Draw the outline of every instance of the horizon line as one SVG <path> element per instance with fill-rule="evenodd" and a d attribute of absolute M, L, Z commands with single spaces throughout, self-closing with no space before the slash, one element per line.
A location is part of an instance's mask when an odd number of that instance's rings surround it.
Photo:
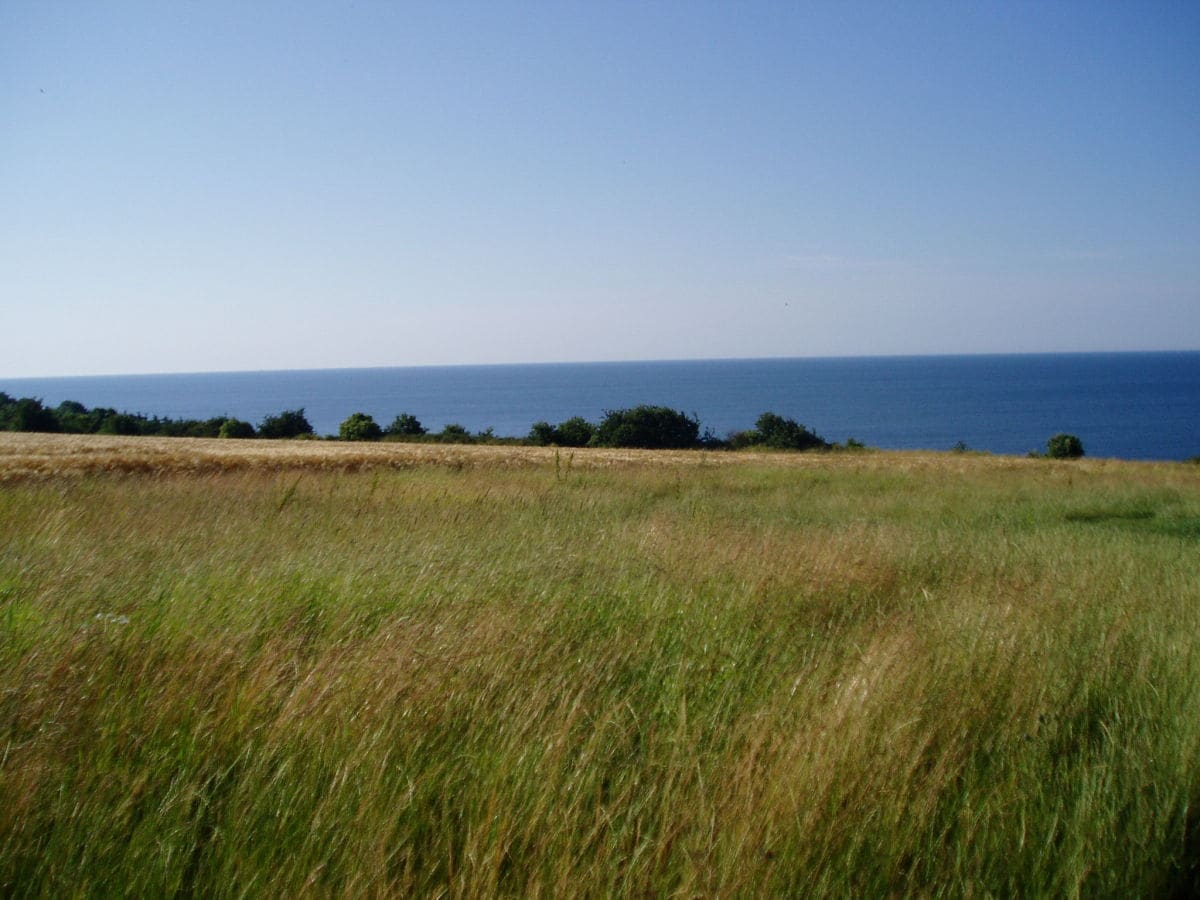
<path fill-rule="evenodd" d="M 390 365 L 298 367 L 288 368 L 187 370 L 26 375 L 0 375 L 0 381 L 25 381 L 88 378 L 114 378 L 213 375 L 278 374 L 283 373 L 376 371 L 394 369 L 428 369 L 538 367 L 664 364 L 675 363 L 719 363 L 793 361 L 841 361 L 848 360 L 1074 356 L 1179 354 L 1200 353 L 1200 347 L 1161 349 L 1005 351 L 857 354 L 778 356 L 678 357 L 507 362 L 398 364 Z"/>

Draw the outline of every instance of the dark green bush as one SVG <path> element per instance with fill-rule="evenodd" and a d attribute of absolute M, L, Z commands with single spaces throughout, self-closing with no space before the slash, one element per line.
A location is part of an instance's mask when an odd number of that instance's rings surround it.
<path fill-rule="evenodd" d="M 549 446 L 558 443 L 558 437 L 557 430 L 546 421 L 538 421 L 533 424 L 527 437 L 527 442 L 536 446 Z"/>
<path fill-rule="evenodd" d="M 417 436 L 426 434 L 427 430 L 414 415 L 406 413 L 399 413 L 384 431 L 387 436 Z"/>
<path fill-rule="evenodd" d="M 585 447 L 591 442 L 596 432 L 596 426 L 581 417 L 577 416 L 568 419 L 556 426 L 551 426 L 548 422 L 542 421 L 534 423 L 527 438 L 528 443 L 540 446 L 556 445 L 566 447 Z"/>
<path fill-rule="evenodd" d="M 729 433 L 726 442 L 729 448 L 733 450 L 744 450 L 757 445 L 759 436 L 756 431 L 752 430 L 734 431 Z"/>
<path fill-rule="evenodd" d="M 557 444 L 568 447 L 585 447 L 590 443 L 596 432 L 596 426 L 578 415 L 559 423 L 556 429 L 558 437 Z"/>
<path fill-rule="evenodd" d="M 1052 459 L 1075 459 L 1084 456 L 1085 452 L 1082 443 L 1078 437 L 1072 434 L 1060 433 L 1048 439 L 1046 456 Z"/>
<path fill-rule="evenodd" d="M 215 438 L 220 436 L 220 430 L 227 419 L 224 415 L 205 420 L 197 420 L 185 419 L 178 420 L 157 417 L 147 420 L 143 417 L 137 417 L 141 422 L 141 434 L 154 435 L 176 437 L 190 437 Z"/>
<path fill-rule="evenodd" d="M 340 424 L 338 436 L 341 441 L 372 441 L 379 440 L 383 435 L 383 431 L 370 415 L 360 412 L 355 412 Z"/>
<path fill-rule="evenodd" d="M 798 450 L 821 449 L 828 449 L 830 446 L 825 440 L 794 420 L 785 418 L 771 412 L 764 412 L 756 422 L 756 430 L 762 437 L 762 443 L 766 446 L 776 449 Z"/>
<path fill-rule="evenodd" d="M 277 415 L 265 417 L 260 424 L 258 430 L 260 436 L 266 438 L 291 438 L 313 434 L 313 429 L 304 414 L 304 408 L 284 411 Z"/>
<path fill-rule="evenodd" d="M 255 437 L 255 429 L 251 423 L 231 417 L 224 420 L 219 428 L 218 433 L 218 438 L 235 439 L 247 439 Z"/>
<path fill-rule="evenodd" d="M 111 412 L 100 422 L 98 433 L 110 435 L 131 436 L 143 434 L 143 424 L 145 420 L 131 414 Z"/>
<path fill-rule="evenodd" d="M 58 421 L 61 430 L 70 433 L 93 433 L 98 429 L 101 419 L 97 416 L 84 405 L 76 401 L 65 400 L 54 409 L 54 414 Z"/>
<path fill-rule="evenodd" d="M 783 417 L 771 412 L 765 412 L 757 418 L 755 430 L 736 432 L 730 436 L 730 446 L 734 449 L 745 449 L 750 447 L 759 446 L 783 450 L 797 450 L 830 449 L 831 445 L 822 438 L 794 420 Z"/>
<path fill-rule="evenodd" d="M 655 449 L 683 449 L 697 446 L 699 438 L 699 420 L 666 407 L 642 405 L 629 409 L 606 411 L 591 440 L 592 445 L 603 447 L 621 447 Z"/>
<path fill-rule="evenodd" d="M 444 426 L 441 432 L 436 436 L 439 442 L 444 443 L 474 443 L 471 433 L 463 426 L 456 423 L 451 423 Z"/>

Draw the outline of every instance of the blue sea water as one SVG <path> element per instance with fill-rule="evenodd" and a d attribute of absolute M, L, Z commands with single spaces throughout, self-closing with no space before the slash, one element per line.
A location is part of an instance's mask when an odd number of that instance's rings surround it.
<path fill-rule="evenodd" d="M 1044 448 L 1047 438 L 1062 430 L 1080 436 L 1090 456 L 1136 459 L 1185 459 L 1200 454 L 1200 351 L 1180 352 L 725 360 L 350 369 L 13 379 L 0 378 L 0 390 L 14 396 L 34 396 L 53 406 L 65 399 L 149 415 L 201 418 L 228 414 L 256 423 L 267 415 L 302 406 L 319 434 L 335 434 L 339 423 L 353 411 L 369 412 L 384 426 L 400 411 L 414 414 L 432 431 L 454 422 L 476 431 L 491 427 L 500 436 L 524 436 L 538 419 L 555 423 L 577 414 L 596 422 L 606 410 L 646 403 L 669 406 L 695 415 L 717 435 L 751 427 L 759 414 L 768 410 L 798 420 L 830 441 L 858 440 L 885 449 L 948 449 L 960 440 L 973 449 L 1013 455 Z"/>

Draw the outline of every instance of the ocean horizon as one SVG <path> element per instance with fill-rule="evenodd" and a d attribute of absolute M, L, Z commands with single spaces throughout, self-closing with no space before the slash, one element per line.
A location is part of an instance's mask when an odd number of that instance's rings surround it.
<path fill-rule="evenodd" d="M 880 449 L 948 449 L 960 442 L 975 450 L 1014 455 L 1044 449 L 1047 438 L 1060 431 L 1079 435 L 1089 456 L 1152 460 L 1187 459 L 1200 453 L 1200 351 L 733 359 L 464 365 L 12 378 L 0 378 L 0 390 L 14 397 L 36 396 L 51 407 L 65 400 L 152 416 L 203 418 L 228 415 L 258 423 L 264 416 L 302 407 L 318 434 L 336 434 L 339 423 L 353 412 L 369 413 L 384 427 L 400 412 L 411 413 L 434 432 L 451 423 L 504 436 L 524 436 L 535 421 L 558 422 L 577 415 L 596 422 L 606 411 L 645 403 L 668 406 L 694 415 L 717 436 L 752 427 L 758 415 L 767 410 L 797 420 L 832 442 L 855 438 Z"/>

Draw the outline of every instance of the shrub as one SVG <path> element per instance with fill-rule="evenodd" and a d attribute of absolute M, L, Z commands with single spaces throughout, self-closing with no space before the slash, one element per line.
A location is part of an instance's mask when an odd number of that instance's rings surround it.
<path fill-rule="evenodd" d="M 557 431 L 552 425 L 545 421 L 538 421 L 533 424 L 527 437 L 528 443 L 537 446 L 547 446 L 559 443 Z"/>
<path fill-rule="evenodd" d="M 360 412 L 354 412 L 339 425 L 338 439 L 345 441 L 372 441 L 379 440 L 384 432 L 370 415 Z"/>
<path fill-rule="evenodd" d="M 154 419 L 143 426 L 143 433 L 153 434 L 165 436 L 177 436 L 211 438 L 220 437 L 220 430 L 228 419 L 224 417 L 216 417 L 205 420 L 190 420 Z"/>
<path fill-rule="evenodd" d="M 98 420 L 91 416 L 87 407 L 77 401 L 65 400 L 55 408 L 54 413 L 62 430 L 71 433 L 90 433 L 95 431 L 98 426 Z"/>
<path fill-rule="evenodd" d="M 761 443 L 771 448 L 793 450 L 828 449 L 830 445 L 823 439 L 794 420 L 784 418 L 771 412 L 764 412 L 756 422 L 756 430 L 762 437 Z"/>
<path fill-rule="evenodd" d="M 603 447 L 624 447 L 654 449 L 680 449 L 696 447 L 699 437 L 699 420 L 666 407 L 642 405 L 629 409 L 606 411 L 591 440 L 592 444 Z"/>
<path fill-rule="evenodd" d="M 114 412 L 106 416 L 99 425 L 98 433 L 109 435 L 133 436 L 142 434 L 142 420 L 131 414 Z"/>
<path fill-rule="evenodd" d="M 385 434 L 392 436 L 418 436 L 428 433 L 426 429 L 415 416 L 407 413 L 400 413 L 395 417 L 390 425 L 384 430 Z"/>
<path fill-rule="evenodd" d="M 730 448 L 734 450 L 743 450 L 756 445 L 759 439 L 758 433 L 755 430 L 731 431 L 727 438 L 727 443 Z"/>
<path fill-rule="evenodd" d="M 472 443 L 473 441 L 471 434 L 464 426 L 456 423 L 451 423 L 444 426 L 442 430 L 437 436 L 438 440 L 443 443 Z"/>
<path fill-rule="evenodd" d="M 111 408 L 98 407 L 90 410 L 84 405 L 76 401 L 66 400 L 59 404 L 54 411 L 57 419 L 62 430 L 71 433 L 99 433 L 105 420 L 111 416 L 117 415 L 117 411 Z"/>
<path fill-rule="evenodd" d="M 755 446 L 761 446 L 783 450 L 791 450 L 830 449 L 831 445 L 822 438 L 794 420 L 782 417 L 772 412 L 765 412 L 757 419 L 755 429 L 731 434 L 728 442 L 733 449 L 743 449 Z"/>
<path fill-rule="evenodd" d="M 581 417 L 577 416 L 568 419 L 556 426 L 551 426 L 548 422 L 540 421 L 533 423 L 526 442 L 540 446 L 554 445 L 568 447 L 585 447 L 591 442 L 596 432 L 596 426 Z"/>
<path fill-rule="evenodd" d="M 266 438 L 291 438 L 313 434 L 313 428 L 304 415 L 304 408 L 284 411 L 277 415 L 265 417 L 260 424 L 258 430 L 260 436 Z"/>
<path fill-rule="evenodd" d="M 221 425 L 217 434 L 218 438 L 239 439 L 255 438 L 255 430 L 252 424 L 248 422 L 234 418 L 227 418 Z"/>
<path fill-rule="evenodd" d="M 596 426 L 578 415 L 559 423 L 556 429 L 558 438 L 556 442 L 563 446 L 570 447 L 585 447 L 590 443 L 596 432 Z"/>
<path fill-rule="evenodd" d="M 1052 459 L 1075 459 L 1084 456 L 1085 452 L 1080 439 L 1075 435 L 1063 433 L 1059 433 L 1048 440 L 1046 456 Z"/>

